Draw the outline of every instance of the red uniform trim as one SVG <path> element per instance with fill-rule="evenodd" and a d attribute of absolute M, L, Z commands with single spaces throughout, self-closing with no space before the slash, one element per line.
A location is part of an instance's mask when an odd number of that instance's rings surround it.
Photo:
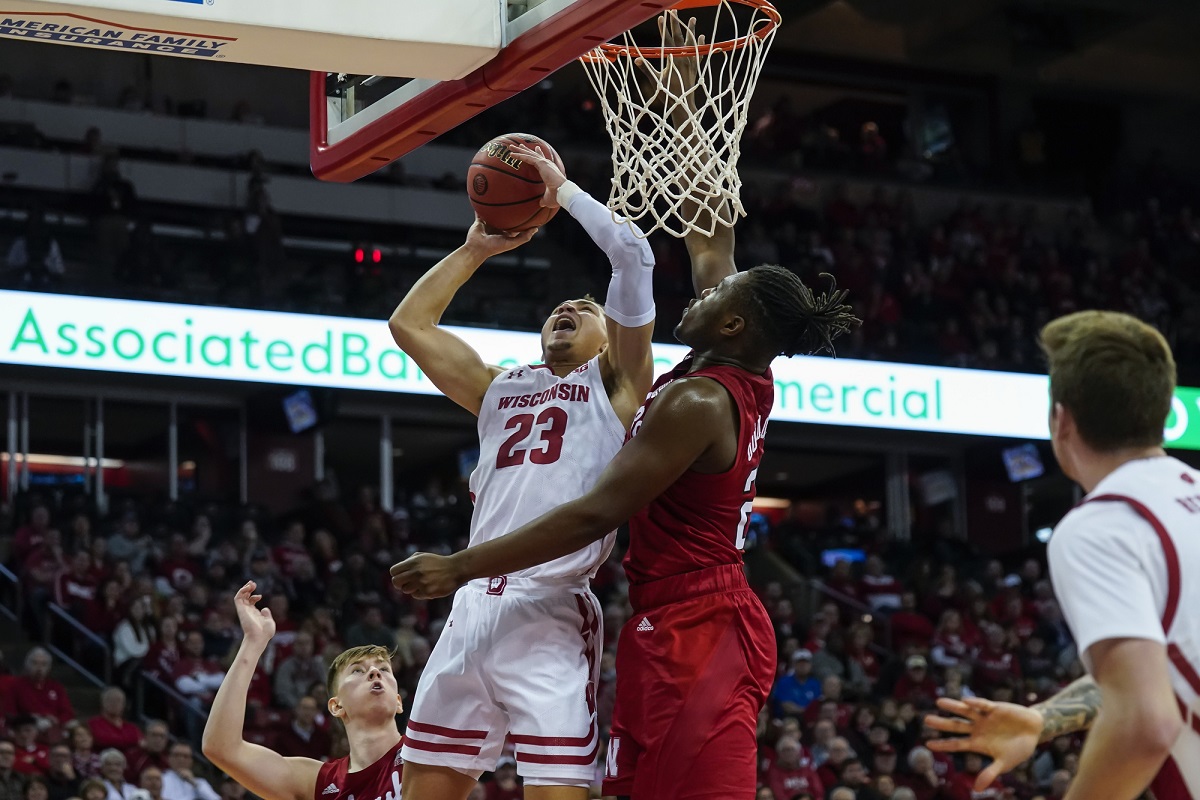
<path fill-rule="evenodd" d="M 516 761 L 521 762 L 535 764 L 580 765 L 586 766 L 594 763 L 598 752 L 599 741 L 597 740 L 595 745 L 589 754 L 571 756 L 525 753 L 518 750 L 516 754 Z"/>
<path fill-rule="evenodd" d="M 1169 756 L 1153 781 L 1150 787 L 1155 797 L 1161 800 L 1194 800 L 1173 757 Z"/>
<path fill-rule="evenodd" d="M 1178 646 L 1174 643 L 1167 644 L 1167 654 L 1170 661 L 1193 690 L 1200 696 L 1200 677 L 1195 668 L 1186 658 Z"/>
<path fill-rule="evenodd" d="M 560 737 L 530 736 L 510 734 L 509 739 L 515 744 L 521 744 L 546 747 L 584 747 L 593 742 L 595 735 L 594 731 L 585 736 L 579 737 Z"/>
<path fill-rule="evenodd" d="M 1142 503 L 1130 497 L 1116 494 L 1106 494 L 1091 498 L 1084 502 L 1121 502 L 1126 504 L 1149 524 L 1155 530 L 1164 552 L 1168 576 L 1168 594 L 1162 617 L 1162 626 L 1165 634 L 1169 634 L 1178 606 L 1181 588 L 1181 576 L 1179 558 L 1174 545 L 1164 526 L 1154 513 Z"/>
<path fill-rule="evenodd" d="M 425 742 L 414 738 L 410 736 L 406 736 L 404 741 L 406 746 L 414 749 L 435 752 L 453 753 L 466 755 L 477 756 L 480 754 L 481 746 L 476 746 L 452 744 Z"/>
<path fill-rule="evenodd" d="M 462 730 L 422 723 L 410 720 L 407 725 L 408 730 L 421 733 L 459 739 L 485 739 L 489 731 L 473 730 Z"/>

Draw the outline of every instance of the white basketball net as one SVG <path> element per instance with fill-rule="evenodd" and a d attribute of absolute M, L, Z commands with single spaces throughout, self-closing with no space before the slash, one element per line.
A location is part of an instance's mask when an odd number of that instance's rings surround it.
<path fill-rule="evenodd" d="M 741 180 L 737 171 L 741 136 L 747 123 L 749 102 L 776 30 L 769 13 L 744 0 L 716 0 L 711 32 L 705 36 L 705 43 L 738 41 L 739 47 L 712 47 L 689 42 L 686 55 L 660 55 L 644 45 L 638 45 L 629 31 L 607 48 L 607 54 L 598 48 L 580 59 L 600 100 L 612 144 L 613 179 L 608 206 L 614 213 L 638 222 L 646 235 L 658 229 L 680 238 L 691 232 L 712 236 L 719 224 L 730 228 L 745 212 L 740 199 Z M 694 63 L 696 75 L 694 83 L 686 76 Z"/>

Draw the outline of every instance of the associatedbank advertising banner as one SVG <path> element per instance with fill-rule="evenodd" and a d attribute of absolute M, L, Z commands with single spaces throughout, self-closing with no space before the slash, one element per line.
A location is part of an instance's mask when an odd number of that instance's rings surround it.
<path fill-rule="evenodd" d="M 45 367 L 405 393 L 438 394 L 437 389 L 407 355 L 394 346 L 385 321 L 5 291 L 0 291 L 0 363 Z M 1033 439 L 1047 439 L 1048 380 L 1043 376 L 842 359 L 796 357 L 776 360 L 773 366 L 776 385 L 774 420 L 822 424 Z M 470 328 L 450 328 L 479 351 L 486 362 L 507 367 L 536 361 L 541 355 L 538 334 Z M 1165 434 L 1169 447 L 1200 450 L 1200 388 L 1179 388 Z M 657 371 L 663 372 L 686 354 L 680 345 L 654 345 Z"/>

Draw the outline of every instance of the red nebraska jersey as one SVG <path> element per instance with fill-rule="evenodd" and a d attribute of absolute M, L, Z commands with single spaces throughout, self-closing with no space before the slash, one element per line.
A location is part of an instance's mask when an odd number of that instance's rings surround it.
<path fill-rule="evenodd" d="M 368 767 L 353 773 L 349 772 L 349 755 L 323 764 L 320 768 L 314 792 L 314 800 L 401 800 L 401 781 L 403 766 L 401 755 L 402 738 L 395 746 Z"/>
<path fill-rule="evenodd" d="M 755 480 L 762 455 L 768 416 L 774 403 L 774 384 L 770 370 L 758 376 L 743 369 L 724 365 L 706 367 L 689 373 L 691 354 L 657 380 L 634 420 L 627 439 L 637 435 L 645 414 L 659 392 L 675 379 L 703 377 L 717 381 L 727 390 L 736 405 L 739 425 L 737 455 L 732 468 L 720 473 L 706 474 L 690 470 L 630 519 L 630 545 L 623 564 L 631 584 L 638 584 L 716 566 L 741 563 L 751 509 L 756 492 Z"/>

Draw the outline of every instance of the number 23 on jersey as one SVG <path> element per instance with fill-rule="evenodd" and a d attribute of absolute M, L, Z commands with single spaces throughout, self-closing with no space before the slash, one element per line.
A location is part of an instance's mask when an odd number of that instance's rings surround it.
<path fill-rule="evenodd" d="M 529 463 L 539 465 L 552 464 L 560 459 L 569 415 L 563 408 L 552 406 L 544 409 L 536 415 L 529 413 L 513 415 L 505 424 L 505 429 L 513 431 L 498 449 L 496 465 L 497 469 L 521 465 L 528 459 Z"/>

